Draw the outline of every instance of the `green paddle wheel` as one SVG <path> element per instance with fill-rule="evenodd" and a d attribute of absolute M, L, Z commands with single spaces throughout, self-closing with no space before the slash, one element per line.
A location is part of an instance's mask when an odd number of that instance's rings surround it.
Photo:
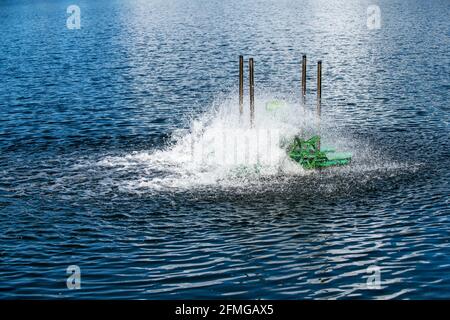
<path fill-rule="evenodd" d="M 296 136 L 288 146 L 287 151 L 290 158 L 300 164 L 304 169 L 315 169 L 336 166 L 346 165 L 350 163 L 352 158 L 352 154 L 347 152 L 336 152 L 333 148 L 325 147 L 321 147 L 320 136 L 316 135 L 307 140 L 301 139 L 300 137 Z M 286 102 L 279 100 L 273 100 L 266 103 L 266 110 L 270 112 L 275 112 L 286 107 Z"/>
<path fill-rule="evenodd" d="M 304 140 L 296 136 L 293 141 L 288 147 L 288 156 L 306 169 L 313 169 L 334 166 L 346 165 L 350 163 L 352 157 L 352 153 L 338 152 L 331 148 L 320 148 L 320 136 L 314 136 L 308 140 Z"/>

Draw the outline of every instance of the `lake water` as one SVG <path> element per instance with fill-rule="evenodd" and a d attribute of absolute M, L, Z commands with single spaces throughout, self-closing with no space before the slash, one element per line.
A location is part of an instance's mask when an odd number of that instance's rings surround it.
<path fill-rule="evenodd" d="M 450 1 L 373 1 L 205 1 L 11 1 L 0 2 L 0 298 L 177 299 L 185 298 L 312 299 L 387 299 L 450 298 L 450 224 L 449 195 Z M 350 166 L 307 172 L 288 160 L 277 140 L 266 138 L 272 134 L 286 138 L 303 128 L 308 133 L 315 129 L 316 60 L 323 60 L 322 116 L 320 129 L 324 142 L 355 155 Z M 250 130 L 246 81 L 245 113 L 240 119 L 237 100 L 238 55 L 255 58 L 256 115 L 254 128 Z M 300 62 L 303 53 L 308 55 L 308 85 L 306 113 L 300 105 Z M 81 290 L 66 289 L 67 266 L 76 265 L 81 269 Z M 81 8 L 81 29 L 68 29 L 66 8 L 73 3 Z M 367 8 L 374 3 L 381 9 L 381 29 L 367 28 Z M 271 151 L 261 154 L 241 137 L 256 131 Z M 277 113 L 266 112 L 264 104 L 271 99 L 284 99 L 288 104 Z M 254 156 L 264 163 L 256 168 L 248 161 Z M 231 137 L 232 144 L 220 142 Z"/>

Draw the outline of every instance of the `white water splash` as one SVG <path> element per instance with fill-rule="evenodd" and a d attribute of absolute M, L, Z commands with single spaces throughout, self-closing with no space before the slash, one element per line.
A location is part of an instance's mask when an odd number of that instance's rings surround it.
<path fill-rule="evenodd" d="M 106 157 L 97 164 L 114 170 L 133 170 L 139 167 L 143 174 L 136 180 L 125 181 L 120 187 L 126 190 L 145 188 L 157 189 L 186 188 L 220 184 L 224 186 L 232 186 L 241 185 L 256 178 L 308 173 L 287 156 L 283 141 L 288 141 L 301 131 L 312 131 L 315 117 L 309 112 L 304 112 L 302 107 L 297 104 L 286 102 L 283 107 L 275 111 L 268 111 L 265 106 L 267 102 L 273 100 L 273 96 L 268 96 L 255 100 L 255 120 L 253 126 L 250 125 L 250 117 L 247 109 L 241 117 L 233 97 L 213 106 L 211 110 L 197 119 L 191 121 L 191 126 L 189 132 L 179 131 L 174 133 L 174 142 L 164 149 L 151 152 L 137 152 L 121 157 Z"/>
<path fill-rule="evenodd" d="M 96 165 L 116 172 L 131 173 L 131 178 L 121 180 L 116 186 L 124 192 L 143 190 L 161 190 L 190 189 L 207 186 L 231 188 L 244 188 L 260 183 L 270 184 L 271 178 L 315 174 L 312 170 L 305 170 L 289 158 L 285 150 L 286 141 L 290 141 L 296 134 L 303 133 L 307 138 L 317 132 L 317 120 L 314 113 L 294 102 L 286 102 L 283 107 L 274 111 L 266 110 L 266 103 L 274 99 L 269 93 L 255 101 L 255 120 L 253 126 L 250 125 L 250 117 L 247 109 L 241 117 L 234 96 L 213 105 L 210 111 L 190 122 L 190 129 L 186 131 L 178 131 L 173 133 L 173 142 L 163 149 L 149 152 L 136 152 L 123 156 L 109 156 L 99 161 Z M 355 142 L 345 138 L 330 116 L 320 124 L 323 138 L 323 145 L 330 143 L 343 151 L 355 152 Z M 350 170 L 376 170 L 377 164 L 368 165 L 363 163 L 351 168 L 334 168 L 343 172 Z M 110 178 L 104 184 L 111 184 Z M 244 100 L 244 105 L 248 107 L 248 102 Z M 373 154 L 366 150 L 363 154 Z"/>

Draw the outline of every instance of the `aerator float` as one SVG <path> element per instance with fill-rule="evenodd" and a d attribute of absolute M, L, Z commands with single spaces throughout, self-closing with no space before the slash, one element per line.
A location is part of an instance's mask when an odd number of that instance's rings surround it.
<path fill-rule="evenodd" d="M 328 167 L 346 165 L 350 163 L 352 158 L 352 154 L 347 152 L 336 152 L 334 148 L 326 147 L 321 147 L 321 138 L 319 134 L 308 138 L 304 137 L 299 133 L 286 146 L 286 151 L 289 157 L 300 165 L 305 169 L 318 169 Z M 252 57 L 249 60 L 249 74 L 250 118 L 250 125 L 253 126 L 255 113 L 254 102 L 254 61 Z M 321 84 L 322 62 L 318 60 L 317 67 L 317 115 L 319 131 L 320 133 L 321 97 Z M 244 82 L 243 69 L 244 63 L 243 56 L 239 56 L 239 106 L 240 114 L 243 115 L 243 104 Z M 306 55 L 303 55 L 302 62 L 302 76 L 301 80 L 302 94 L 302 107 L 305 108 L 306 92 Z M 266 110 L 271 111 L 275 111 L 285 104 L 281 101 L 276 100 L 266 103 Z"/>

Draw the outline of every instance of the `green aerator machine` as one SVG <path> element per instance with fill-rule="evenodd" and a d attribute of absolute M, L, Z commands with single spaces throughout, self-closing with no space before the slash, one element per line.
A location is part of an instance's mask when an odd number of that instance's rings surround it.
<path fill-rule="evenodd" d="M 352 158 L 352 154 L 347 152 L 336 152 L 335 148 L 327 147 L 321 147 L 320 136 L 316 135 L 306 140 L 298 136 L 294 137 L 293 141 L 287 144 L 287 152 L 290 158 L 299 164 L 305 169 L 316 169 L 329 167 L 346 165 L 350 163 Z M 266 103 L 266 111 L 275 111 L 286 106 L 285 102 L 278 100 L 274 100 Z"/>
<path fill-rule="evenodd" d="M 317 169 L 336 166 L 348 165 L 352 159 L 352 154 L 347 152 L 337 152 L 332 148 L 321 146 L 321 139 L 319 135 L 315 135 L 308 139 L 299 136 L 295 136 L 292 141 L 287 141 L 285 144 L 287 153 L 291 159 L 306 169 Z M 251 57 L 249 60 L 249 69 L 250 85 L 249 89 L 250 103 L 250 125 L 253 126 L 254 116 L 254 61 Z M 320 122 L 321 115 L 322 67 L 322 62 L 320 59 L 317 63 L 317 117 Z M 243 112 L 243 91 L 244 78 L 243 71 L 244 62 L 242 54 L 239 58 L 239 108 L 241 116 Z M 303 55 L 302 60 L 301 88 L 302 104 L 304 108 L 306 105 L 306 55 Z M 275 112 L 280 109 L 285 108 L 287 104 L 282 100 L 275 99 L 266 103 L 266 110 L 270 112 Z"/>
<path fill-rule="evenodd" d="M 332 148 L 320 148 L 320 136 L 316 135 L 306 141 L 296 136 L 293 141 L 288 147 L 287 151 L 290 158 L 297 162 L 305 169 L 314 169 L 335 166 L 346 165 L 351 162 L 352 154 L 347 152 L 337 152 Z"/>

